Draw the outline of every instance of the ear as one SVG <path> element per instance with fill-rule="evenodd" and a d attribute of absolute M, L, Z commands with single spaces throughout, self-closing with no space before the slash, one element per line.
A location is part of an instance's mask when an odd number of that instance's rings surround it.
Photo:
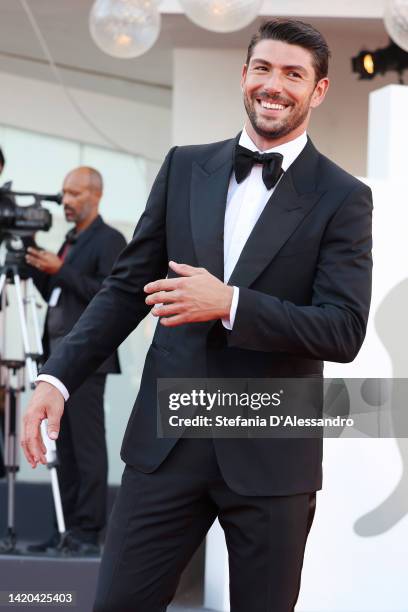
<path fill-rule="evenodd" d="M 98 207 L 99 205 L 100 200 L 102 196 L 102 192 L 100 190 L 94 189 L 91 193 L 91 198 L 92 204 L 94 207 Z"/>
<path fill-rule="evenodd" d="M 320 80 L 316 85 L 312 97 L 310 105 L 311 108 L 317 108 L 324 100 L 326 95 L 329 88 L 330 83 L 329 79 L 326 77 Z"/>
<path fill-rule="evenodd" d="M 241 89 L 243 89 L 245 82 L 246 77 L 248 68 L 247 64 L 244 64 L 242 70 L 241 75 L 241 79 L 240 83 Z"/>

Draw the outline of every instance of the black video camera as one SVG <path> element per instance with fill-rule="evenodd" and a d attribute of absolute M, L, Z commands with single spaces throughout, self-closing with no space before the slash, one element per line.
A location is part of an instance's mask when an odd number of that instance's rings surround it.
<path fill-rule="evenodd" d="M 0 244 L 5 240 L 6 254 L 3 268 L 17 267 L 23 279 L 28 276 L 28 271 L 25 262 L 25 251 L 27 247 L 35 245 L 34 234 L 38 231 L 48 231 L 52 224 L 52 214 L 40 204 L 44 201 L 50 201 L 62 204 L 62 194 L 46 195 L 29 192 L 17 192 L 11 190 L 11 182 L 0 187 Z M 33 204 L 21 206 L 16 203 L 16 197 L 30 196 L 35 199 Z"/>
<path fill-rule="evenodd" d="M 51 201 L 61 204 L 62 201 L 61 194 L 51 195 L 45 195 L 29 192 L 16 192 L 11 190 L 11 183 L 7 183 L 0 188 L 0 243 L 3 238 L 33 236 L 36 231 L 48 231 L 52 224 L 52 215 L 46 208 L 41 207 L 41 202 L 46 201 Z M 20 196 L 30 196 L 34 198 L 34 203 L 26 206 L 19 206 L 16 202 L 16 197 Z"/>

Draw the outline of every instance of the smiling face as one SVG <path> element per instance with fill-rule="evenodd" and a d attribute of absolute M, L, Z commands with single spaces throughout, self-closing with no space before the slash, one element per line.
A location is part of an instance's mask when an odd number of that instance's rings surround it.
<path fill-rule="evenodd" d="M 245 125 L 248 134 L 261 151 L 292 140 L 304 132 L 308 125 L 312 108 L 319 106 L 325 97 L 329 84 L 328 78 L 322 78 L 317 83 L 312 54 L 306 48 L 271 39 L 261 40 L 254 48 L 249 63 L 244 65 L 241 82 L 245 107 L 248 117 Z"/>

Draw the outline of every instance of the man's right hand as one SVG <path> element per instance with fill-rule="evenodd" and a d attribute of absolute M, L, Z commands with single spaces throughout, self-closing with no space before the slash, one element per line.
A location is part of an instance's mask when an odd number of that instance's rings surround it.
<path fill-rule="evenodd" d="M 39 249 L 32 247 L 27 248 L 26 262 L 30 265 L 47 274 L 53 275 L 59 272 L 63 264 L 62 259 L 55 254 L 51 252 L 46 251 L 43 249 Z"/>
<path fill-rule="evenodd" d="M 64 409 L 64 398 L 58 389 L 49 383 L 41 381 L 35 390 L 29 404 L 23 419 L 23 428 L 21 440 L 21 445 L 24 451 L 26 458 L 34 469 L 38 463 L 46 464 L 46 447 L 42 439 L 41 432 L 41 423 L 44 419 L 48 419 L 48 425 L 47 429 L 48 435 L 52 440 L 56 440 L 58 436 L 60 428 L 60 422 Z"/>

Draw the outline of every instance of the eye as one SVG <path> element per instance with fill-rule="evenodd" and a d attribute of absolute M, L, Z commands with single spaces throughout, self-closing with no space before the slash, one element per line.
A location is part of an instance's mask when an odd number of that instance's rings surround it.
<path fill-rule="evenodd" d="M 294 71 L 290 71 L 288 74 L 288 76 L 294 77 L 297 78 L 301 78 L 301 76 L 298 72 Z"/>
<path fill-rule="evenodd" d="M 259 66 L 255 66 L 253 69 L 257 71 L 267 71 L 267 67 L 262 65 L 257 65 Z"/>

